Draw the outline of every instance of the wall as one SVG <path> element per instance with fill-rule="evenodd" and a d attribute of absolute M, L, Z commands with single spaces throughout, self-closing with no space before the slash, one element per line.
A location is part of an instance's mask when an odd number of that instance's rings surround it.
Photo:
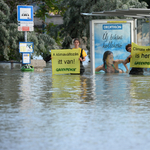
<path fill-rule="evenodd" d="M 59 25 L 59 24 L 63 24 L 63 20 L 62 16 L 58 15 L 53 16 L 55 15 L 50 15 L 51 18 L 46 18 L 45 21 L 47 23 L 53 23 Z M 37 27 L 42 28 L 43 23 L 42 20 L 41 20 L 38 18 L 34 17 L 34 26 Z"/>
<path fill-rule="evenodd" d="M 35 60 L 31 59 L 31 64 L 29 64 L 35 67 L 33 68 L 42 68 L 46 67 L 46 62 L 43 60 Z"/>
<path fill-rule="evenodd" d="M 14 61 L 10 62 L 11 61 L 7 62 L 0 62 L 0 69 L 21 69 L 22 63 L 20 62 L 21 63 L 17 62 L 12 62 Z M 28 64 L 34 66 L 35 69 L 42 69 L 46 67 L 46 62 L 43 60 L 35 60 L 31 59 L 31 64 Z"/>
<path fill-rule="evenodd" d="M 0 69 L 20 69 L 21 67 L 21 63 L 17 62 L 0 62 Z"/>
<path fill-rule="evenodd" d="M 143 46 L 149 46 L 150 45 L 149 40 L 149 21 L 145 21 L 144 19 L 138 19 L 138 21 L 137 25 L 138 23 L 137 28 L 137 44 Z"/>

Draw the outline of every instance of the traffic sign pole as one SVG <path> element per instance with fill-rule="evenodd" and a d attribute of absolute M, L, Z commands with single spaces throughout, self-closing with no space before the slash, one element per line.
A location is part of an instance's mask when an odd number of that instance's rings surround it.
<path fill-rule="evenodd" d="M 27 31 L 24 31 L 25 42 L 27 42 Z"/>
<path fill-rule="evenodd" d="M 27 31 L 33 31 L 34 29 L 33 14 L 33 6 L 28 6 L 18 5 L 17 8 L 17 15 L 18 27 L 18 31 L 24 31 L 24 37 L 26 43 L 27 41 Z"/>

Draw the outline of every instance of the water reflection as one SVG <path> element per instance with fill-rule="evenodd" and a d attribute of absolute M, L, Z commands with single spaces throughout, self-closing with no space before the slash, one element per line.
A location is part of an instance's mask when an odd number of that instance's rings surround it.
<path fill-rule="evenodd" d="M 9 105 L 16 106 L 16 103 L 18 103 L 17 100 L 19 97 L 18 93 L 19 89 L 19 85 L 18 87 L 20 78 L 21 77 L 17 78 L 16 79 L 16 75 L 19 73 L 15 71 L 16 72 L 6 71 L 6 72 L 1 70 L 0 75 L 0 103 L 3 105 Z"/>
<path fill-rule="evenodd" d="M 93 91 L 92 81 L 91 79 L 85 76 L 75 75 L 53 75 L 52 78 L 52 91 L 53 89 L 52 97 L 55 101 L 56 104 L 58 100 L 62 100 L 63 103 L 67 101 L 74 102 L 85 102 L 92 101 L 93 99 L 93 95 L 92 89 Z M 92 88 L 89 88 L 90 87 Z"/>
<path fill-rule="evenodd" d="M 22 77 L 20 81 L 20 93 L 19 91 L 20 99 L 22 100 L 20 104 L 20 109 L 22 110 L 26 110 L 33 109 L 33 100 L 32 93 L 33 93 L 32 89 L 33 83 L 32 84 L 33 73 L 27 72 L 22 72 Z M 38 91 L 38 88 L 37 89 Z"/>
<path fill-rule="evenodd" d="M 130 109 L 135 115 L 135 113 L 138 114 L 142 114 L 142 115 L 144 119 L 146 115 L 149 115 L 150 107 L 150 100 L 149 95 L 150 87 L 149 85 L 150 81 L 150 77 L 148 76 L 132 76 L 130 79 L 130 96 L 131 98 L 130 105 L 135 107 L 130 107 Z"/>
<path fill-rule="evenodd" d="M 97 75 L 96 76 L 96 82 L 95 80 L 96 87 L 96 91 L 97 99 L 106 100 L 114 101 L 118 101 L 119 100 L 120 102 L 120 99 L 124 99 L 128 98 L 126 94 L 128 91 L 128 80 L 125 80 L 129 77 L 128 76 L 127 74 L 117 74 L 119 75 L 113 74 L 99 74 Z"/>
<path fill-rule="evenodd" d="M 150 110 L 150 100 L 149 96 L 150 84 L 150 76 L 131 76 L 127 74 L 98 74 L 94 76 L 90 76 L 90 72 L 86 73 L 82 76 L 78 75 L 52 75 L 50 66 L 48 67 L 42 72 L 20 72 L 19 70 L 5 71 L 0 71 L 0 84 L 1 82 L 0 91 L 0 149 L 30 150 L 35 149 L 47 149 L 47 147 L 53 150 L 58 150 L 62 149 L 69 150 L 80 150 L 87 149 L 85 150 L 97 149 L 109 150 L 111 149 L 118 150 L 135 149 L 133 150 L 148 149 L 149 145 L 150 130 L 149 126 L 150 116 L 149 114 Z"/>
<path fill-rule="evenodd" d="M 139 99 L 147 99 L 149 96 L 150 87 L 149 85 L 150 81 L 150 77 L 146 76 L 148 77 L 140 76 L 142 77 L 136 76 L 138 77 L 131 77 L 130 79 L 131 85 L 130 83 L 131 89 L 130 94 L 132 98 Z"/>

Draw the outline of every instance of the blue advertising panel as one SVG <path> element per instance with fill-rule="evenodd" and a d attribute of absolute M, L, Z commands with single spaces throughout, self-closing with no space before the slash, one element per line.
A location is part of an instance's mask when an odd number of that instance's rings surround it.
<path fill-rule="evenodd" d="M 31 54 L 29 53 L 23 53 L 22 56 L 22 64 L 30 64 L 31 62 Z"/>
<path fill-rule="evenodd" d="M 95 68 L 103 64 L 103 55 L 105 51 L 111 51 L 113 54 L 113 59 L 115 60 L 122 59 L 120 60 L 125 60 L 130 54 L 131 53 L 127 52 L 125 48 L 127 44 L 131 44 L 133 40 L 132 36 L 133 36 L 132 30 L 133 26 L 132 21 L 113 21 L 99 21 L 101 20 L 97 21 L 93 20 L 93 21 L 91 24 L 91 52 L 92 66 L 92 72 L 94 75 L 95 69 Z M 126 70 L 126 69 L 123 64 L 120 64 L 117 66 L 125 72 Z M 130 65 L 128 64 L 127 63 L 127 67 L 130 68 Z"/>
<path fill-rule="evenodd" d="M 33 6 L 26 6 L 18 5 L 17 8 L 17 15 L 18 21 L 33 21 Z"/>
<path fill-rule="evenodd" d="M 19 42 L 19 52 L 22 53 L 33 53 L 34 49 L 34 43 L 32 42 Z"/>

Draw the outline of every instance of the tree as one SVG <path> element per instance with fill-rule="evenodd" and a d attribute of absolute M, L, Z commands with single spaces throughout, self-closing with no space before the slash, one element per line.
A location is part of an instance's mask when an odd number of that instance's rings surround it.
<path fill-rule="evenodd" d="M 38 56 L 41 55 L 43 57 L 44 61 L 46 57 L 50 55 L 50 50 L 53 49 L 58 49 L 57 42 L 56 44 L 55 40 L 48 35 L 46 34 L 37 34 L 30 32 L 29 31 L 28 37 L 28 41 L 33 41 L 34 43 L 34 55 Z"/>
<path fill-rule="evenodd" d="M 19 40 L 20 42 L 24 41 L 24 32 L 22 32 L 18 31 L 17 19 L 17 15 L 14 15 L 15 13 L 12 15 L 12 13 L 10 15 L 10 9 L 6 3 L 2 0 L 0 2 L 0 34 L 1 32 L 0 41 L 0 60 L 12 60 L 10 59 L 20 60 L 21 54 L 20 56 L 19 49 Z M 50 49 L 57 49 L 58 47 L 54 39 L 47 35 L 37 34 L 34 32 L 28 32 L 28 37 L 27 41 L 28 41 L 34 42 L 34 51 L 33 55 L 43 55 L 41 56 L 49 55 L 49 53 L 48 53 Z M 8 4 L 8 1 L 11 2 L 11 0 L 6 0 Z M 11 11 L 14 12 L 16 11 L 14 10 Z M 13 8 L 12 6 L 11 9 Z"/>
<path fill-rule="evenodd" d="M 61 43 L 62 39 L 59 35 L 60 35 L 60 31 L 62 30 L 62 25 L 58 26 L 59 25 L 55 25 L 52 23 L 46 23 L 46 18 L 51 18 L 50 14 L 59 15 L 63 16 L 63 15 L 66 10 L 66 8 L 62 5 L 61 4 L 62 0 L 43 0 L 43 2 L 42 3 L 38 3 L 39 8 L 35 14 L 36 17 L 40 18 L 43 22 L 43 25 L 44 29 L 43 27 L 44 32 L 48 34 L 50 36 L 54 38 L 59 46 L 61 47 L 62 41 Z"/>
<path fill-rule="evenodd" d="M 36 17 L 41 18 L 39 19 L 45 20 L 45 17 L 49 17 L 50 18 L 49 14 L 51 13 L 59 15 L 63 15 L 63 14 L 65 10 L 66 9 L 62 8 L 60 4 L 62 0 L 44 0 L 40 3 L 38 3 L 39 8 L 36 13 Z"/>
<path fill-rule="evenodd" d="M 62 44 L 63 48 L 69 48 L 72 41 L 72 39 L 77 37 L 81 39 L 85 42 L 86 42 L 87 48 L 88 50 L 89 48 L 89 37 L 90 39 L 89 30 L 89 22 L 91 19 L 106 18 L 107 17 L 102 17 L 90 17 L 81 15 L 81 13 L 89 13 L 93 12 L 110 10 L 119 9 L 128 9 L 129 7 L 136 8 L 146 8 L 147 4 L 145 2 L 141 2 L 141 3 L 137 0 L 93 0 L 95 1 L 91 0 L 63 0 L 61 5 L 68 9 L 66 11 L 64 14 L 63 19 L 64 23 L 63 25 L 63 29 L 61 33 L 61 36 L 64 37 L 64 40 Z M 84 37 L 86 37 L 87 41 L 84 40 Z M 111 18 L 113 17 L 108 17 L 107 18 Z"/>
<path fill-rule="evenodd" d="M 0 34 L 1 32 L 0 41 L 0 54 L 3 59 L 9 59 L 10 52 L 15 48 L 16 48 L 16 40 L 19 38 L 17 37 L 22 35 L 16 32 L 17 26 L 16 24 L 12 23 L 11 24 L 9 19 L 10 17 L 10 10 L 7 4 L 2 0 L 1 0 L 0 5 L 0 11 L 1 9 L 0 14 L 1 18 L 0 19 Z"/>
<path fill-rule="evenodd" d="M 138 0 L 141 2 L 146 2 L 148 4 L 148 8 L 150 8 L 150 1 L 148 0 Z"/>

